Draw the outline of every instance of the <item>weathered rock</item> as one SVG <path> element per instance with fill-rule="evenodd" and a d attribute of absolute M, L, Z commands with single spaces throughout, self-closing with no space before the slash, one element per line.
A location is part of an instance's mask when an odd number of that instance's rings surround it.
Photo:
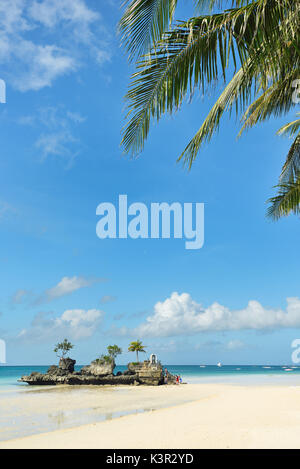
<path fill-rule="evenodd" d="M 58 369 L 60 369 L 55 365 L 51 365 L 53 366 L 50 366 L 47 372 L 47 374 L 57 374 Z"/>
<path fill-rule="evenodd" d="M 103 364 L 99 364 L 95 362 L 93 362 L 88 366 L 82 368 L 81 373 L 83 374 L 97 376 L 106 376 L 113 375 L 113 370 L 114 372 L 115 365 L 114 361 L 111 362 Z"/>
<path fill-rule="evenodd" d="M 152 364 L 150 361 L 145 361 L 142 363 L 134 366 L 136 372 L 138 376 L 139 383 L 149 385 L 160 385 L 164 383 L 164 374 L 162 365 L 159 363 Z"/>
<path fill-rule="evenodd" d="M 136 362 L 131 362 L 127 364 L 128 370 L 128 371 L 132 373 L 136 373 L 143 368 L 144 364 L 144 362 L 134 363 Z"/>
<path fill-rule="evenodd" d="M 158 385 L 164 384 L 164 372 L 161 363 L 150 363 L 148 360 L 141 363 L 128 363 L 128 369 L 124 373 L 118 372 L 116 376 L 112 375 L 115 367 L 115 362 L 103 364 L 96 362 L 92 362 L 91 365 L 83 367 L 80 371 L 74 373 L 75 360 L 68 359 L 64 359 L 59 362 L 59 367 L 55 366 L 51 366 L 48 370 L 46 374 L 35 372 L 28 376 L 24 376 L 19 380 L 30 385 L 120 385 Z M 167 384 L 173 384 L 175 377 L 168 373 L 168 380 Z"/>
<path fill-rule="evenodd" d="M 73 373 L 74 371 L 74 367 L 76 363 L 76 360 L 73 360 L 69 358 L 61 358 L 59 362 L 59 369 L 65 371 L 66 371 L 69 373 Z"/>
<path fill-rule="evenodd" d="M 24 376 L 19 380 L 27 383 L 30 385 L 97 385 L 133 385 L 136 379 L 137 379 L 137 375 L 123 376 L 103 376 L 83 375 L 77 372 L 63 376 L 36 373 L 33 375 L 28 376 Z"/>
<path fill-rule="evenodd" d="M 138 379 L 139 383 L 147 385 L 159 385 L 164 384 L 164 372 L 161 363 L 151 363 L 147 360 L 139 363 L 128 363 L 128 369 L 129 371 L 138 375 Z"/>
<path fill-rule="evenodd" d="M 69 373 L 70 372 L 66 369 L 57 367 L 57 366 L 54 365 L 50 367 L 47 372 L 46 375 L 53 376 L 67 376 Z"/>
<path fill-rule="evenodd" d="M 135 374 L 135 371 L 127 370 L 126 370 L 122 373 L 124 376 L 133 375 Z"/>

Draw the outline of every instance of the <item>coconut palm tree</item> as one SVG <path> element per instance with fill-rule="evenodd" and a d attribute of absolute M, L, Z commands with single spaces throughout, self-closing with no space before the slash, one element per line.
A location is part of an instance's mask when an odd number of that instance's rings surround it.
<path fill-rule="evenodd" d="M 132 352 L 136 352 L 136 356 L 137 362 L 139 361 L 138 358 L 138 353 L 141 352 L 145 353 L 146 352 L 144 349 L 145 347 L 140 340 L 135 341 L 131 342 L 128 348 L 128 351 Z"/>
<path fill-rule="evenodd" d="M 178 157 L 190 168 L 204 143 L 209 141 L 218 129 L 225 111 L 234 112 L 243 119 L 240 133 L 273 116 L 283 116 L 293 109 L 299 101 L 296 87 L 300 85 L 300 3 L 294 0 L 231 0 L 232 9 L 222 10 L 230 1 L 210 0 L 210 14 L 200 14 L 206 0 L 193 0 L 198 10 L 198 16 L 173 24 L 177 0 L 127 0 L 125 12 L 120 22 L 123 43 L 127 49 L 131 60 L 136 59 L 136 66 L 126 98 L 128 105 L 128 121 L 124 127 L 122 143 L 125 151 L 134 155 L 142 151 L 149 132 L 151 119 L 159 120 L 164 113 L 177 111 L 185 98 L 192 99 L 198 88 L 204 94 L 218 81 L 224 82 L 224 88 L 196 134 Z M 299 192 L 294 186 L 299 186 L 300 152 L 299 120 L 286 125 L 279 133 L 289 133 L 294 139 L 282 170 L 277 197 L 270 199 L 271 205 L 267 214 L 275 219 L 293 212 L 298 214 L 300 201 Z M 214 13 L 213 8 L 220 8 L 222 12 Z"/>

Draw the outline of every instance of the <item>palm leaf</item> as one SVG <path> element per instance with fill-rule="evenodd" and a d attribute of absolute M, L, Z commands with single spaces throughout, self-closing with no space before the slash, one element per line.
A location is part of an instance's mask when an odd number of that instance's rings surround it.
<path fill-rule="evenodd" d="M 138 59 L 136 72 L 132 77 L 131 85 L 126 97 L 128 104 L 127 123 L 123 131 L 122 143 L 126 152 L 136 154 L 143 149 L 152 117 L 158 121 L 165 112 L 171 113 L 179 108 L 186 97 L 192 98 L 196 89 L 200 88 L 204 94 L 210 87 L 221 79 L 226 82 L 229 66 L 233 64 L 233 75 L 195 136 L 190 142 L 180 157 L 191 166 L 203 143 L 209 141 L 218 129 L 225 111 L 242 113 L 243 125 L 240 134 L 245 130 L 271 117 L 286 114 L 292 107 L 292 81 L 300 76 L 300 3 L 293 0 L 232 0 L 233 8 L 217 14 L 202 15 L 183 22 L 179 22 L 168 32 L 164 32 L 173 20 L 177 0 L 127 0 L 129 6 L 122 19 L 120 26 L 130 57 L 148 50 L 152 43 L 152 50 Z M 299 211 L 299 200 L 298 196 L 300 155 L 299 119 L 282 127 L 278 133 L 295 137 L 282 170 L 278 195 L 270 200 L 269 216 L 275 218 L 281 215 Z M 221 8 L 228 3 L 221 0 L 193 0 L 199 10 L 205 5 Z"/>
<path fill-rule="evenodd" d="M 244 77 L 249 76 L 247 83 L 248 91 L 244 85 L 243 91 L 247 96 L 246 100 L 242 95 L 239 103 L 236 98 L 237 111 L 249 102 L 251 88 L 254 82 L 257 88 L 267 88 L 268 82 L 265 75 L 276 80 L 286 69 L 278 71 L 277 63 L 282 54 L 278 52 L 273 42 L 283 50 L 283 39 L 275 28 L 280 21 L 281 34 L 285 37 L 289 28 L 285 27 L 284 12 L 280 2 L 274 6 L 274 1 L 259 0 L 244 7 L 233 9 L 221 14 L 205 15 L 180 24 L 177 29 L 166 34 L 153 53 L 143 57 L 137 64 L 138 71 L 133 76 L 132 85 L 126 97 L 129 103 L 129 110 L 127 116 L 131 118 L 124 130 L 122 142 L 126 151 L 135 154 L 142 150 L 149 131 L 151 116 L 159 120 L 162 114 L 167 111 L 171 113 L 180 107 L 183 99 L 188 93 L 192 96 L 196 86 L 201 86 L 203 91 L 213 81 L 226 77 L 226 69 L 230 60 L 237 66 L 236 53 L 244 70 Z M 200 134 L 209 140 L 218 126 L 214 126 L 211 132 L 205 121 L 194 141 L 189 144 L 184 153 L 185 158 L 192 162 L 200 148 L 201 143 Z M 251 68 L 249 64 L 249 56 L 251 60 Z"/>
<path fill-rule="evenodd" d="M 280 177 L 280 182 L 286 182 L 295 180 L 300 170 L 300 132 L 299 132 L 290 148 L 284 165 Z M 300 128 L 300 120 L 297 121 L 294 121 L 294 123 L 288 124 Z"/>
<path fill-rule="evenodd" d="M 279 192 L 277 196 L 272 198 L 267 201 L 271 204 L 267 212 L 267 216 L 273 220 L 277 220 L 283 216 L 287 216 L 291 213 L 298 214 L 300 213 L 300 172 L 298 172 L 296 180 L 292 182 L 286 183 L 281 184 L 277 186 Z"/>
<path fill-rule="evenodd" d="M 119 28 L 122 35 L 122 42 L 129 54 L 130 58 L 145 52 L 148 52 L 151 45 L 161 39 L 163 33 L 171 24 L 177 4 L 177 0 L 126 0 L 123 5 L 127 7 L 119 23 Z"/>
<path fill-rule="evenodd" d="M 180 106 L 184 97 L 188 91 L 192 94 L 196 85 L 206 85 L 219 78 L 219 57 L 221 63 L 222 75 L 225 80 L 226 67 L 230 56 L 236 64 L 236 53 L 234 45 L 234 39 L 232 24 L 236 25 L 236 16 L 240 15 L 244 17 L 247 10 L 243 8 L 238 11 L 232 11 L 223 14 L 207 15 L 192 20 L 188 23 L 184 23 L 181 27 L 169 33 L 165 37 L 157 46 L 157 50 L 148 55 L 142 57 L 137 66 L 138 71 L 133 75 L 130 89 L 126 96 L 129 106 L 127 118 L 134 114 L 124 129 L 122 142 L 126 152 L 130 151 L 135 154 L 142 150 L 144 142 L 148 135 L 151 117 L 155 117 L 158 121 L 166 110 L 171 113 Z M 235 45 L 240 56 L 244 57 L 246 53 L 246 46 L 241 42 L 237 40 Z"/>

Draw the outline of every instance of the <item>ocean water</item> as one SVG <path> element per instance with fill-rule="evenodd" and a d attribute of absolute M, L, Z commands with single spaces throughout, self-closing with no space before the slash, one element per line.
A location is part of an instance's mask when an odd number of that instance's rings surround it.
<path fill-rule="evenodd" d="M 212 365 L 166 365 L 165 367 L 173 374 L 181 376 L 184 382 L 191 383 L 206 383 L 215 382 L 245 384 L 283 384 L 295 384 L 300 385 L 300 367 L 284 365 L 277 366 L 261 365 L 226 365 L 219 367 Z M 45 373 L 50 366 L 0 366 L 0 390 L 8 389 L 16 391 L 28 386 L 23 383 L 19 383 L 18 380 L 22 375 L 27 375 L 34 371 Z M 116 366 L 115 373 L 126 370 L 126 366 Z M 76 366 L 74 370 L 79 371 L 82 366 Z"/>

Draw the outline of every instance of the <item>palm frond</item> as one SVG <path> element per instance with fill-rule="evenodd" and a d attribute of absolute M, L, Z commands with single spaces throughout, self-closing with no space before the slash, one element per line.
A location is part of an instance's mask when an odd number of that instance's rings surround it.
<path fill-rule="evenodd" d="M 300 132 L 299 132 L 290 148 L 284 165 L 281 172 L 280 179 L 281 183 L 287 182 L 294 181 L 298 174 L 300 170 Z M 298 129 L 300 124 L 298 123 Z"/>
<path fill-rule="evenodd" d="M 280 135 L 288 135 L 292 136 L 296 134 L 300 129 L 300 119 L 296 119 L 296 120 L 284 125 L 278 130 L 277 134 Z M 300 116 L 300 112 L 295 115 Z"/>
<path fill-rule="evenodd" d="M 127 9 L 120 23 L 123 40 L 131 58 L 144 52 L 137 62 L 137 71 L 132 75 L 131 85 L 126 97 L 128 103 L 127 122 L 123 130 L 122 143 L 125 151 L 136 154 L 142 150 L 149 133 L 151 119 L 159 120 L 164 113 L 179 109 L 184 99 L 193 97 L 196 89 L 200 89 L 203 94 L 214 84 L 221 80 L 227 82 L 228 66 L 233 74 L 200 128 L 179 158 L 191 166 L 204 142 L 208 142 L 218 129 L 225 111 L 241 113 L 243 125 L 240 133 L 272 116 L 280 116 L 290 111 L 295 104 L 292 99 L 292 82 L 300 76 L 300 2 L 293 0 L 232 0 L 232 8 L 219 13 L 198 16 L 187 21 L 178 22 L 167 31 L 173 21 L 177 0 L 126 0 Z M 290 135 L 294 140 L 281 173 L 278 195 L 270 200 L 269 216 L 275 219 L 290 212 L 299 213 L 300 145 L 300 118 L 280 128 L 277 133 Z M 221 8 L 229 5 L 221 0 L 193 0 L 197 8 L 202 10 L 204 6 Z"/>
<path fill-rule="evenodd" d="M 216 131 L 218 130 L 222 116 L 227 109 L 229 111 L 234 102 L 238 103 L 239 100 L 242 107 L 251 97 L 251 90 L 247 78 L 244 73 L 244 69 L 241 67 L 239 71 L 234 76 L 216 102 L 207 116 L 199 130 L 179 157 L 178 160 L 183 159 L 190 169 L 200 149 L 204 142 L 209 142 Z"/>
<path fill-rule="evenodd" d="M 125 0 L 123 4 L 125 11 L 119 23 L 119 28 L 122 38 L 122 43 L 127 50 L 130 59 L 150 51 L 162 37 L 164 32 L 170 27 L 174 16 L 178 0 Z M 206 7 L 211 10 L 215 7 L 222 8 L 224 4 L 228 5 L 228 0 L 193 0 L 198 12 L 202 12 Z M 251 0 L 232 0 L 231 4 L 238 7 L 249 4 Z"/>
<path fill-rule="evenodd" d="M 277 187 L 278 189 L 278 195 L 272 198 L 267 201 L 271 204 L 267 211 L 267 216 L 273 220 L 277 220 L 283 216 L 287 216 L 292 213 L 298 215 L 300 212 L 300 172 L 298 172 L 296 180 L 292 182 L 279 184 Z"/>
<path fill-rule="evenodd" d="M 170 25 L 174 16 L 177 0 L 125 0 L 124 5 L 126 9 L 119 23 L 119 27 L 122 37 L 122 43 L 126 47 L 130 60 L 135 56 L 149 51 L 152 45 L 161 39 L 162 35 Z"/>
<path fill-rule="evenodd" d="M 131 87 L 126 97 L 129 104 L 127 117 L 131 117 L 123 132 L 122 143 L 126 152 L 138 153 L 142 149 L 149 132 L 151 116 L 159 120 L 162 114 L 167 111 L 171 113 L 180 107 L 183 99 L 188 93 L 192 96 L 195 88 L 201 86 L 204 93 L 206 87 L 221 77 L 226 80 L 226 69 L 231 60 L 236 68 L 238 60 L 244 71 L 243 75 L 244 85 L 241 89 L 243 94 L 230 102 L 241 109 L 248 103 L 254 83 L 256 89 L 268 89 L 270 79 L 274 81 L 280 76 L 284 76 L 289 63 L 285 60 L 286 65 L 279 69 L 277 65 L 282 54 L 277 48 L 286 50 L 283 39 L 275 28 L 280 23 L 282 35 L 286 37 L 285 18 L 281 2 L 274 3 L 274 0 L 258 0 L 246 6 L 230 10 L 220 14 L 201 16 L 179 24 L 177 29 L 165 34 L 164 39 L 157 44 L 157 49 L 140 60 L 137 65 L 138 72 L 133 75 Z M 213 132 L 219 125 L 215 125 L 211 132 L 206 120 L 200 130 L 181 156 L 192 162 L 200 148 L 202 140 L 211 138 Z M 240 72 L 228 86 L 226 93 L 241 74 Z M 222 104 L 222 96 L 217 105 L 220 111 Z"/>
<path fill-rule="evenodd" d="M 225 80 L 225 72 L 230 56 L 236 64 L 236 47 L 240 57 L 245 57 L 247 51 L 244 42 L 236 41 L 233 32 L 233 27 L 236 23 L 236 17 L 240 15 L 245 18 L 245 14 L 250 12 L 243 8 L 238 11 L 231 11 L 223 14 L 207 15 L 194 19 L 171 32 L 166 34 L 164 39 L 158 43 L 157 50 L 141 58 L 137 65 L 137 71 L 132 77 L 132 83 L 130 89 L 125 98 L 129 103 L 127 117 L 133 116 L 124 128 L 122 143 L 126 152 L 131 151 L 134 155 L 141 150 L 148 135 L 151 117 L 155 117 L 158 121 L 165 111 L 172 113 L 173 109 L 178 109 L 188 91 L 193 94 L 195 86 L 202 85 L 204 92 L 204 86 L 218 79 L 220 75 L 219 68 L 219 58 L 221 63 L 221 75 Z"/>
<path fill-rule="evenodd" d="M 266 120 L 271 116 L 279 117 L 290 111 L 294 106 L 291 90 L 292 88 L 292 83 L 294 79 L 299 73 L 299 68 L 296 64 L 295 70 L 291 69 L 286 73 L 284 77 L 278 77 L 258 98 L 254 100 L 245 112 L 242 118 L 244 123 L 238 135 L 239 137 L 245 130 L 254 126 L 258 123 Z"/>

